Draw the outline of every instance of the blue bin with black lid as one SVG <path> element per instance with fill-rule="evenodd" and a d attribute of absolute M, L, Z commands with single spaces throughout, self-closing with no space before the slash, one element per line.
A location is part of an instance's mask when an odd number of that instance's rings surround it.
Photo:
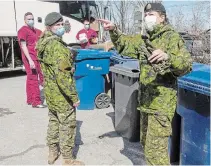
<path fill-rule="evenodd" d="M 182 117 L 181 124 L 180 149 L 180 165 L 210 165 L 210 105 L 210 66 L 198 63 L 194 63 L 192 72 L 178 79 L 178 98 L 177 113 Z"/>
<path fill-rule="evenodd" d="M 76 82 L 76 87 L 79 97 L 80 101 L 80 105 L 77 110 L 93 110 L 95 107 L 100 108 L 107 108 L 110 103 L 110 98 L 107 94 L 103 93 L 105 92 L 105 75 L 109 73 L 110 59 L 112 53 L 103 51 L 102 50 L 84 49 L 81 49 L 77 50 L 77 55 L 75 61 L 75 71 L 74 75 Z"/>

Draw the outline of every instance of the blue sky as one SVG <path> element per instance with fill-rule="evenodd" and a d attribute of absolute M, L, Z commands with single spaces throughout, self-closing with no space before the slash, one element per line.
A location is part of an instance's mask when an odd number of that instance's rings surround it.
<path fill-rule="evenodd" d="M 169 7 L 175 5 L 181 5 L 185 4 L 186 5 L 190 5 L 194 3 L 195 2 L 197 1 L 175 1 L 163 0 L 163 5 L 164 3 L 165 7 Z"/>
<path fill-rule="evenodd" d="M 181 7 L 179 6 L 183 6 L 183 7 L 186 11 L 184 12 L 188 13 L 189 11 L 187 10 L 190 10 L 196 3 L 203 2 L 207 2 L 211 0 L 201 1 L 203 0 L 191 0 L 187 1 L 189 0 L 183 1 L 185 0 L 181 1 L 183 0 L 174 1 L 176 0 L 172 1 L 174 0 L 161 0 L 163 1 L 163 5 L 164 5 L 167 11 L 172 12 L 176 11 Z"/>
<path fill-rule="evenodd" d="M 163 0 L 163 4 L 165 7 L 167 11 L 172 12 L 176 11 L 181 7 L 179 6 L 183 6 L 184 9 L 186 9 L 186 11 L 184 11 L 188 13 L 192 6 L 197 2 L 199 1 L 192 1 L 194 0 L 190 1 L 175 1 Z"/>

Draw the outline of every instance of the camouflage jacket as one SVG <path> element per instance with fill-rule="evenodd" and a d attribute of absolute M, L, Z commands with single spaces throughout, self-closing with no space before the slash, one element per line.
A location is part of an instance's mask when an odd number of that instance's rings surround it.
<path fill-rule="evenodd" d="M 179 34 L 173 30 L 173 28 L 169 25 L 162 26 L 158 26 L 151 34 L 147 34 L 147 39 L 143 39 L 141 35 L 128 36 L 123 34 L 118 30 L 110 31 L 110 35 L 113 43 L 120 54 L 131 57 L 139 59 L 140 63 L 140 92 L 139 96 L 140 108 L 142 111 L 149 112 L 164 112 L 165 114 L 172 115 L 175 109 L 177 100 L 176 91 L 177 84 L 176 83 L 177 77 L 181 76 L 185 74 L 191 70 L 192 60 L 190 54 L 185 47 L 184 43 Z M 169 59 L 159 64 L 150 64 L 147 59 L 151 54 L 152 50 L 160 49 L 169 55 Z M 150 51 L 148 47 L 152 47 Z"/>
<path fill-rule="evenodd" d="M 75 83 L 73 78 L 73 74 L 71 71 L 73 64 L 73 60 L 72 55 L 70 51 L 66 46 L 66 45 L 62 40 L 62 39 L 54 35 L 50 32 L 46 32 L 44 36 L 40 38 L 37 44 L 36 48 L 38 51 L 38 56 L 39 60 L 41 63 L 41 68 L 44 75 L 44 90 L 47 104 L 48 104 L 49 109 L 53 109 L 55 111 L 62 111 L 70 106 L 74 103 L 78 101 L 78 97 L 76 92 Z"/>

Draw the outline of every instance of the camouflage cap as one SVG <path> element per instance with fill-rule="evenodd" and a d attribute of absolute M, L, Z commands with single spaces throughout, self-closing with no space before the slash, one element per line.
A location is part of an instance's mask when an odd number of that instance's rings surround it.
<path fill-rule="evenodd" d="M 165 7 L 160 3 L 149 3 L 145 6 L 144 11 L 144 12 L 157 11 L 164 13 L 166 13 Z"/>
<path fill-rule="evenodd" d="M 45 24 L 46 26 L 50 26 L 60 21 L 63 21 L 62 15 L 60 13 L 54 12 L 52 12 L 48 14 L 45 19 Z"/>

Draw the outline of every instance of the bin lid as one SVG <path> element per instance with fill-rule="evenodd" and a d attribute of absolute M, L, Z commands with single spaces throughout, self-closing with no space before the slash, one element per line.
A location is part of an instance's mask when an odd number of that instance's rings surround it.
<path fill-rule="evenodd" d="M 132 63 L 125 63 L 123 64 L 118 64 L 111 67 L 110 66 L 110 71 L 114 73 L 123 75 L 129 77 L 135 78 L 139 78 L 139 76 L 140 70 L 135 67 L 134 66 Z"/>
<path fill-rule="evenodd" d="M 113 51 L 111 51 L 113 54 L 110 59 L 113 60 L 121 62 L 135 61 L 139 61 L 138 60 L 127 56 L 122 56 Z"/>
<path fill-rule="evenodd" d="M 192 66 L 192 70 L 203 70 L 203 68 L 207 68 L 207 65 L 200 63 L 193 62 Z"/>
<path fill-rule="evenodd" d="M 103 59 L 107 58 L 106 59 L 111 57 L 112 53 L 110 52 L 106 52 L 101 50 L 89 49 L 78 49 L 77 51 L 78 53 L 76 57 L 76 61 L 90 59 Z"/>
<path fill-rule="evenodd" d="M 196 92 L 210 96 L 210 65 L 207 65 L 199 63 L 193 63 L 193 67 L 192 72 L 191 72 L 188 74 L 179 78 L 178 79 L 178 84 L 179 88 L 181 88 L 186 89 L 191 91 Z"/>

